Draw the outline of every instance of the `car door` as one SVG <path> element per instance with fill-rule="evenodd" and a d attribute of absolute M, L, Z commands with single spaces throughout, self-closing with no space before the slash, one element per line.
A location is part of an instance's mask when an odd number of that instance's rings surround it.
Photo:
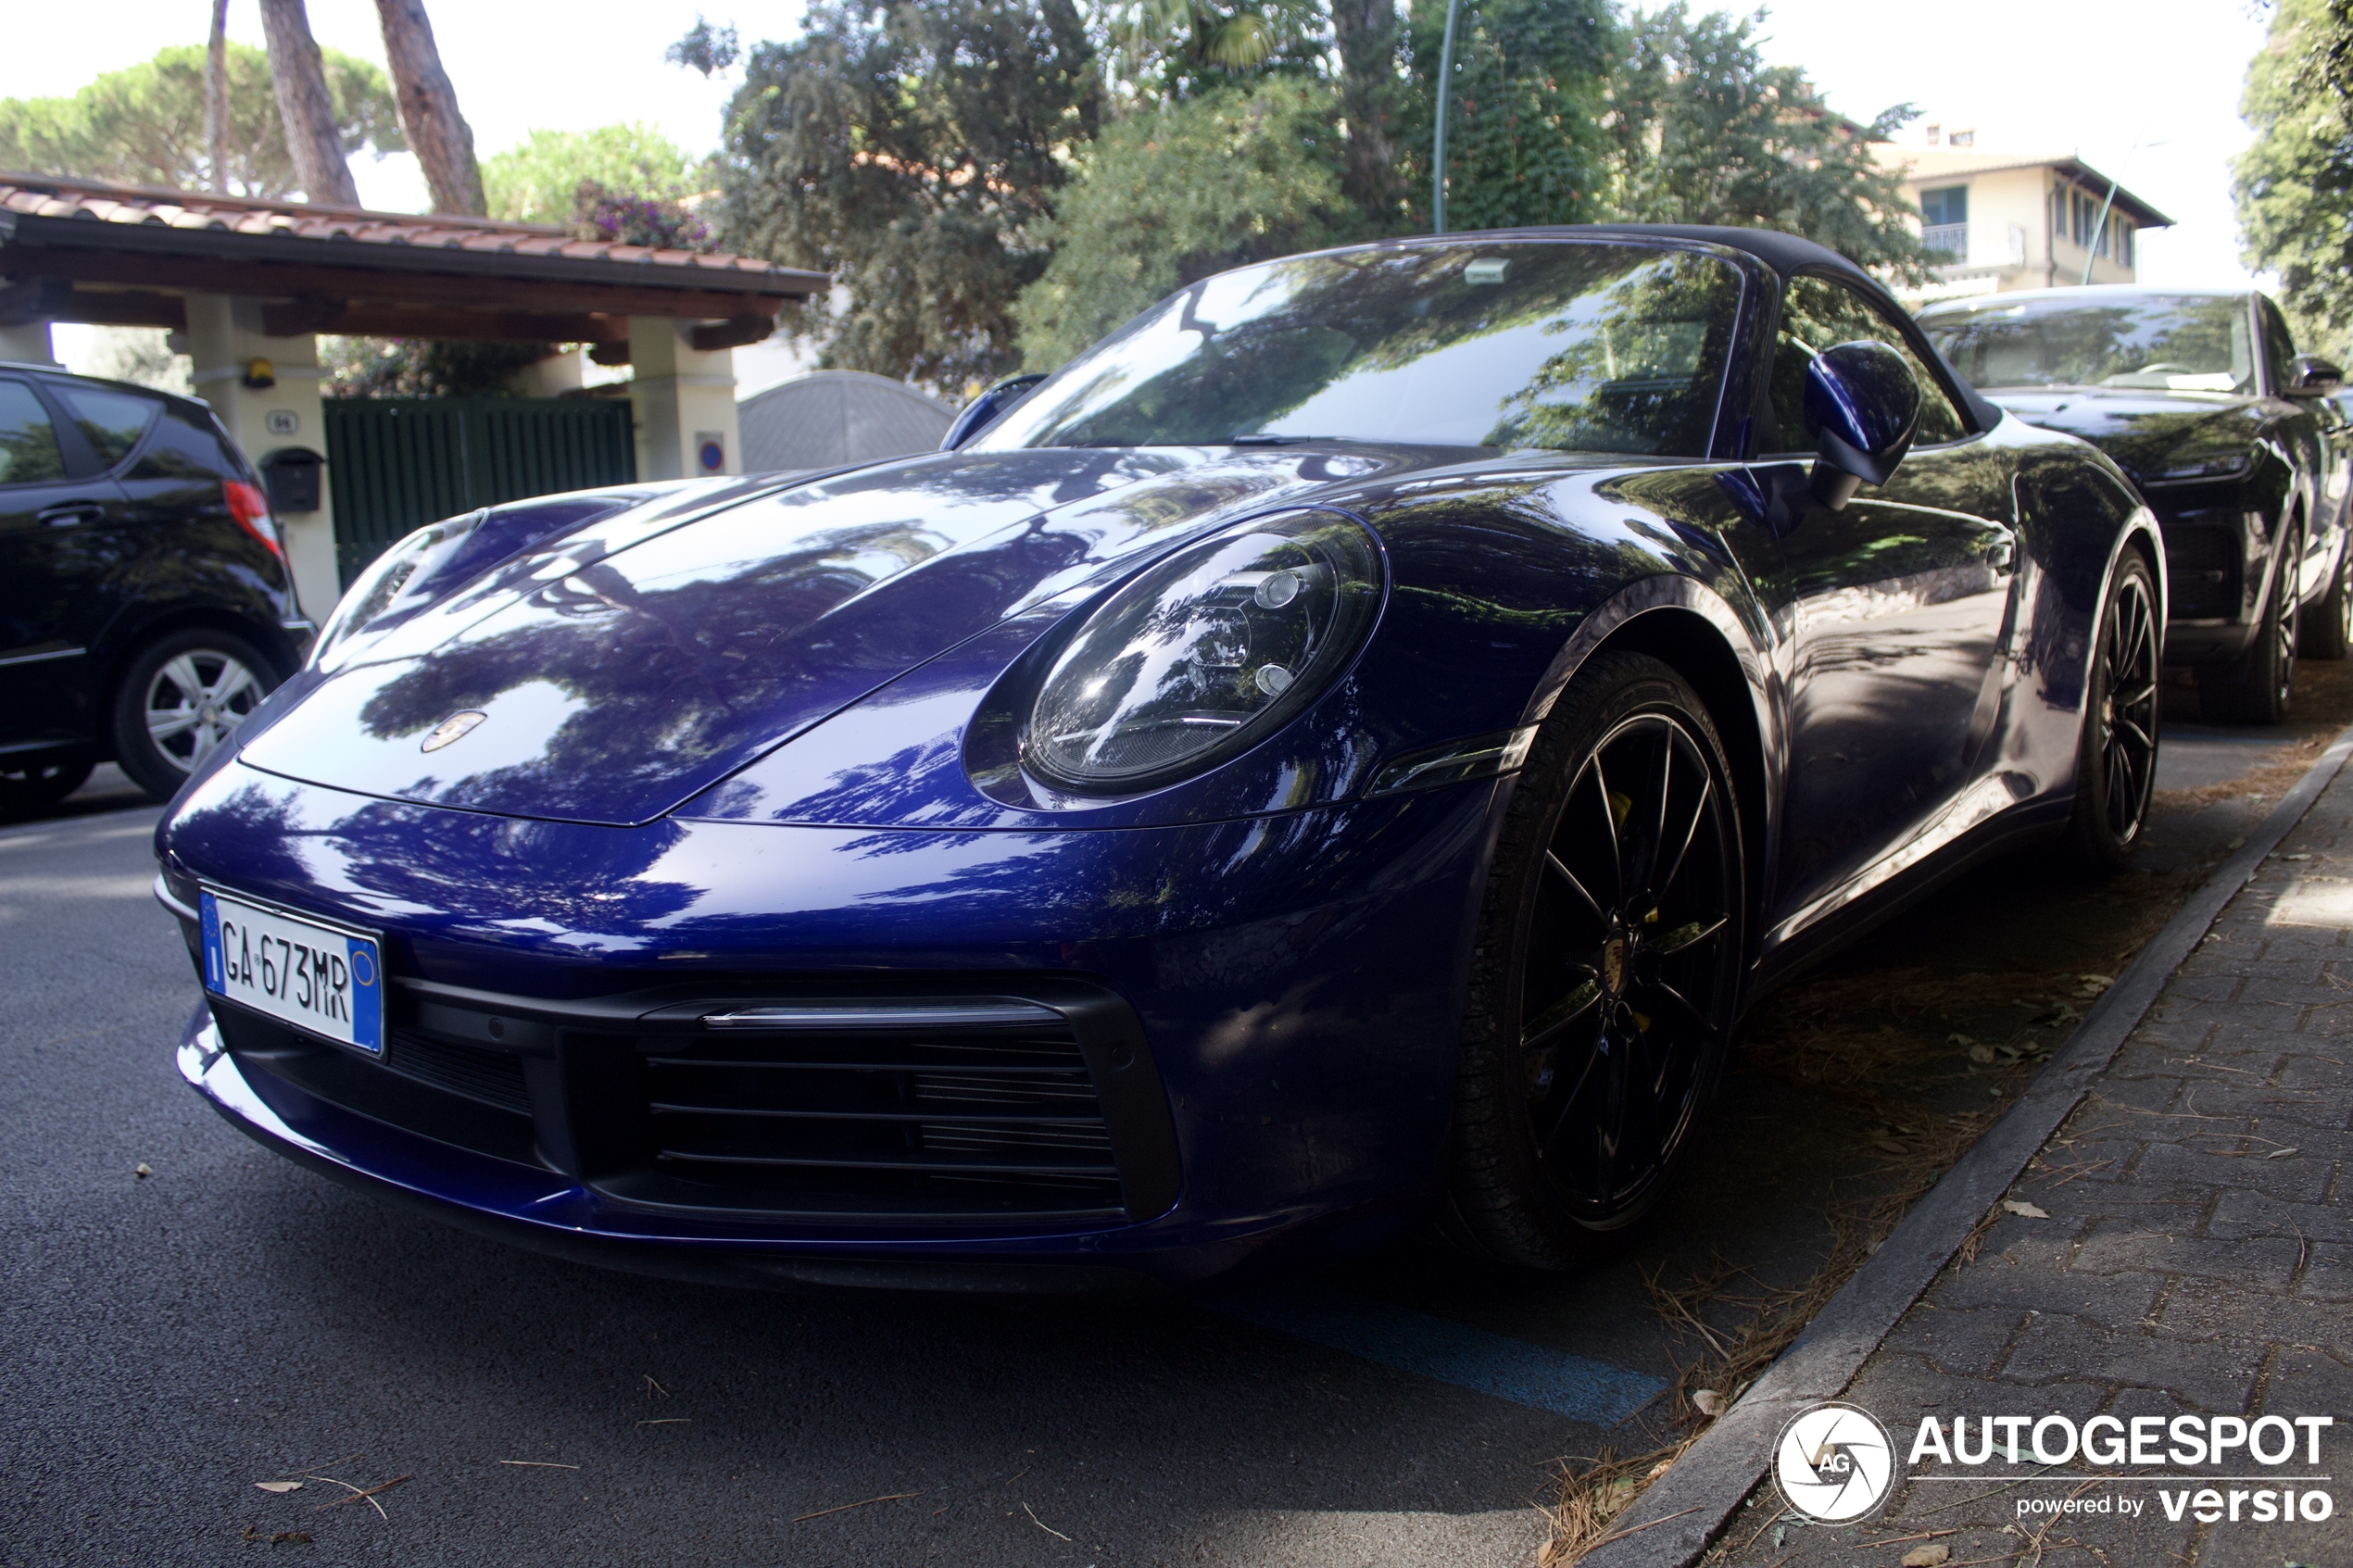
<path fill-rule="evenodd" d="M 1758 561 L 1757 585 L 1788 643 L 1791 758 L 1773 915 L 1767 926 L 1793 929 L 1890 875 L 1911 859 L 1891 853 L 1920 837 L 1971 777 L 2000 709 L 2000 663 L 2010 631 L 2017 546 L 2008 462 L 1989 447 L 1913 340 L 1876 301 L 1835 277 L 1799 275 L 1788 282 L 1769 371 L 1759 446 L 1795 461 L 1811 458 L 1817 436 L 1805 416 L 1806 368 L 1816 354 L 1839 343 L 1868 339 L 1893 346 L 1912 365 L 1923 399 L 1914 446 L 1885 487 L 1865 487 L 1839 512 L 1810 506 Z"/>
<path fill-rule="evenodd" d="M 121 499 L 76 429 L 57 425 L 51 406 L 30 378 L 0 376 L 0 752 L 89 741 L 93 733 L 88 651 L 96 629 L 91 623 L 92 602 L 111 565 L 109 518 Z"/>

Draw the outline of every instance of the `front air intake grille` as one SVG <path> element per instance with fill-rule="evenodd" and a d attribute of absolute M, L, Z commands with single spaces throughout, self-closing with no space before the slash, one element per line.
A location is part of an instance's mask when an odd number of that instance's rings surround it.
<path fill-rule="evenodd" d="M 740 1008 L 705 1016 L 695 1036 L 640 1037 L 635 1043 L 651 1170 L 616 1193 L 669 1205 L 803 1213 L 1110 1218 L 1126 1212 L 1111 1127 L 1075 1025 L 1053 1009 L 1013 998 L 945 998 L 887 1005 L 798 1004 Z"/>
<path fill-rule="evenodd" d="M 2240 598 L 2240 540 L 2234 530 L 2208 526 L 2169 526 L 2164 536 L 2170 596 L 2170 619 L 2227 619 L 2237 613 Z"/>
<path fill-rule="evenodd" d="M 541 1165 L 527 1099 L 517 1102 L 497 1071 L 472 1061 L 450 1075 L 469 1080 L 471 1088 L 437 1082 L 419 1068 L 431 1047 L 469 1057 L 492 1055 L 424 1041 L 395 1031 L 387 1059 L 380 1061 L 213 997 L 209 1004 L 225 1043 L 256 1092 L 299 1131 L 310 1114 L 300 1100 L 287 1096 L 284 1088 L 373 1121 L 449 1145 L 522 1164 Z M 517 1087 L 522 1063 L 508 1057 Z M 438 1062 L 434 1071 L 452 1072 Z"/>
<path fill-rule="evenodd" d="M 411 1031 L 394 1029 L 384 1062 L 392 1071 L 480 1102 L 527 1116 L 533 1111 L 522 1060 L 512 1054 L 434 1039 Z"/>

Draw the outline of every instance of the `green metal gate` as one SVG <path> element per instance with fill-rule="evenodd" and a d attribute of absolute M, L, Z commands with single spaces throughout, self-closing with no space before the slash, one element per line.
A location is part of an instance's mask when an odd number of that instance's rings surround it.
<path fill-rule="evenodd" d="M 636 479 L 630 403 L 623 399 L 417 398 L 327 398 L 322 409 L 340 579 L 346 585 L 390 544 L 426 522 L 501 502 Z"/>

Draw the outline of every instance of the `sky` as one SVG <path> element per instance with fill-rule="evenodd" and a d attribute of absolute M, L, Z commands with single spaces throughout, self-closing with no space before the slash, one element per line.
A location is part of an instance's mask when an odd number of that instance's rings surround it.
<path fill-rule="evenodd" d="M 2259 0 L 1975 0 L 1964 6 L 1858 5 L 1857 0 L 1780 0 L 1760 29 L 1768 61 L 1806 68 L 1836 110 L 1861 120 L 1905 101 L 1949 129 L 1975 128 L 1978 149 L 2076 155 L 2177 220 L 2173 229 L 2142 232 L 2141 279 L 2158 284 L 2226 286 L 2245 282 L 2229 190 L 2229 160 L 2250 138 L 2236 111 L 2246 64 L 2263 41 L 2271 10 Z M 702 13 L 736 26 L 746 40 L 789 35 L 801 13 L 797 0 L 731 10 L 728 0 L 571 0 L 560 7 L 500 0 L 428 0 L 444 61 L 483 157 L 517 144 L 533 129 L 584 129 L 624 119 L 649 121 L 691 153 L 713 150 L 731 82 L 667 64 L 661 55 Z M 98 73 L 138 62 L 170 43 L 203 41 L 208 0 L 92 0 L 44 6 L 11 5 L 7 48 L 0 53 L 0 98 L 68 94 Z M 308 0 L 312 30 L 322 44 L 384 63 L 374 0 Z M 422 210 L 425 190 L 412 157 L 352 160 L 363 202 L 392 210 Z M 231 0 L 231 37 L 261 44 L 258 0 Z"/>

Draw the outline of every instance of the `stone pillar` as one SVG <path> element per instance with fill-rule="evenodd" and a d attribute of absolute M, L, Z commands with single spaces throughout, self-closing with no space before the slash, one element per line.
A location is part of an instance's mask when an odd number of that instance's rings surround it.
<path fill-rule="evenodd" d="M 732 349 L 697 350 L 690 344 L 693 322 L 632 316 L 629 320 L 632 374 L 630 393 L 635 433 L 638 478 L 646 480 L 730 474 L 742 472 Z"/>
<path fill-rule="evenodd" d="M 263 333 L 259 300 L 192 293 L 186 295 L 187 339 L 195 394 L 211 406 L 235 442 L 258 470 L 268 454 L 281 447 L 300 446 L 326 454 L 321 383 L 315 336 L 272 337 Z M 341 596 L 330 487 L 322 483 L 320 510 L 280 516 L 303 614 L 322 622 Z M 269 360 L 273 384 L 261 388 L 247 384 L 255 359 Z"/>
<path fill-rule="evenodd" d="M 38 320 L 28 323 L 12 326 L 0 326 L 0 361 L 54 365 L 58 363 L 54 351 L 48 320 Z"/>

